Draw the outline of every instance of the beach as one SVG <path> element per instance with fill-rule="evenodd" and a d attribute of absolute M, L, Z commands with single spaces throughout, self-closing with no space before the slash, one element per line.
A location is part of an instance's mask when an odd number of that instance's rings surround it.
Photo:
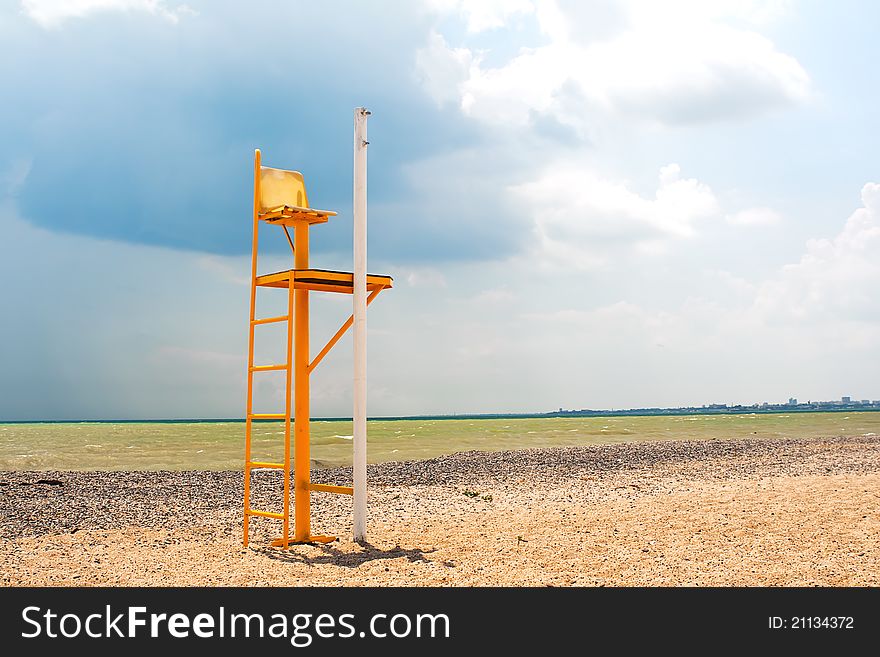
<path fill-rule="evenodd" d="M 369 542 L 363 546 L 351 541 L 350 497 L 313 493 L 313 532 L 337 534 L 339 541 L 325 545 L 296 545 L 286 552 L 269 546 L 281 523 L 255 518 L 249 548 L 241 545 L 242 476 L 240 471 L 0 471 L 0 584 L 67 586 L 335 585 L 468 586 L 743 586 L 880 586 L 880 442 L 877 435 L 661 441 L 487 452 L 466 452 L 423 460 L 369 465 Z M 255 508 L 273 510 L 280 506 L 280 474 L 260 471 L 254 477 Z M 350 484 L 351 468 L 313 469 L 313 482 Z"/>

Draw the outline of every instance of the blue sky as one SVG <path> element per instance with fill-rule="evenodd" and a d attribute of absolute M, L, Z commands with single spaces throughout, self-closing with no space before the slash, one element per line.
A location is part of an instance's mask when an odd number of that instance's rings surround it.
<path fill-rule="evenodd" d="M 178 2 L 171 0 L 25 0 L 0 4 L 0 231 L 3 321 L 0 325 L 0 419 L 233 417 L 243 415 L 252 152 L 260 146 L 267 164 L 303 170 L 313 204 L 341 212 L 334 222 L 313 230 L 314 265 L 350 269 L 352 107 L 370 108 L 370 269 L 395 276 L 396 287 L 370 308 L 370 413 L 375 415 L 595 408 L 852 397 L 879 399 L 880 384 L 870 366 L 880 358 L 880 192 L 876 26 L 880 8 L 870 2 L 758 2 L 508 0 L 356 3 Z M 347 341 L 322 364 L 312 382 L 315 415 L 350 415 L 350 348 Z M 347 298 L 315 300 L 313 340 L 317 349 L 348 313 Z M 268 374 L 257 395 L 266 410 L 279 408 L 284 388 Z M 278 237 L 260 267 L 287 268 L 286 241 Z M 269 331 L 258 344 L 267 361 L 275 344 Z M 268 293 L 258 301 L 268 312 L 284 301 Z"/>

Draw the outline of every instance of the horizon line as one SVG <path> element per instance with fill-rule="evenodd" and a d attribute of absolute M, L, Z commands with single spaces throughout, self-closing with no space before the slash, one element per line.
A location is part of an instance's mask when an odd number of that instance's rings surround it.
<path fill-rule="evenodd" d="M 802 404 L 792 406 L 782 403 L 765 406 L 755 405 L 717 405 L 670 407 L 645 407 L 625 409 L 600 409 L 558 410 L 538 412 L 501 412 L 368 416 L 367 421 L 399 421 L 403 420 L 527 418 L 594 416 L 613 417 L 617 416 L 692 415 L 707 415 L 757 413 L 769 414 L 784 412 L 879 412 L 880 408 L 874 401 L 867 405 L 857 401 L 846 405 L 842 402 L 817 402 L 811 404 L 835 404 L 825 407 Z M 209 418 L 176 418 L 46 419 L 0 420 L 0 424 L 25 424 L 56 423 L 60 424 L 111 423 L 246 423 L 245 417 Z M 351 416 L 310 417 L 310 422 L 335 422 L 354 421 Z M 252 420 L 257 423 L 271 423 L 283 420 Z"/>

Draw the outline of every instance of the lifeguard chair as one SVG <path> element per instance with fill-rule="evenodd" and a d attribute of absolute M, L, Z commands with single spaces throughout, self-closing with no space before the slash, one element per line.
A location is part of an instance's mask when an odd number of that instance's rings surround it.
<path fill-rule="evenodd" d="M 314 292 L 353 294 L 356 282 L 354 273 L 311 268 L 309 260 L 309 230 L 312 225 L 326 223 L 337 212 L 315 209 L 310 206 L 303 175 L 295 171 L 262 166 L 260 150 L 256 150 L 254 161 L 253 233 L 248 352 L 244 488 L 243 544 L 248 546 L 250 517 L 257 516 L 282 520 L 282 535 L 271 544 L 287 549 L 290 543 L 331 542 L 336 537 L 311 535 L 311 492 L 331 493 L 352 495 L 355 488 L 310 483 L 310 374 L 351 326 L 355 318 L 354 312 L 313 359 L 310 355 L 309 334 L 309 293 Z M 259 275 L 257 269 L 260 224 L 281 228 L 293 254 L 293 269 Z M 280 370 L 286 373 L 286 405 L 283 413 L 257 414 L 253 412 L 254 376 L 262 372 Z M 279 469 L 283 476 L 282 511 L 257 510 L 250 507 L 251 475 L 254 468 Z M 284 424 L 284 462 L 252 461 L 251 442 L 254 421 L 281 420 Z M 286 363 L 255 365 L 254 360 L 255 327 L 265 324 L 287 322 Z M 258 287 L 288 289 L 288 311 L 284 316 L 255 318 L 256 296 Z M 382 290 L 392 288 L 392 277 L 366 274 L 367 306 Z M 294 481 L 294 533 L 290 537 L 290 495 L 291 473 Z M 291 461 L 291 427 L 293 427 L 293 457 Z M 357 214 L 358 200 L 356 192 L 355 207 Z M 293 239 L 288 228 L 293 228 Z"/>

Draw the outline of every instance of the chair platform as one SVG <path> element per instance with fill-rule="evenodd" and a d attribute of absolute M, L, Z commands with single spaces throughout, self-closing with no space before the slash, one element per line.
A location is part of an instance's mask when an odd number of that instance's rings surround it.
<path fill-rule="evenodd" d="M 329 217 L 338 215 L 335 211 L 321 210 L 296 206 L 290 206 L 284 205 L 259 213 L 259 219 L 271 224 L 278 225 L 294 226 L 298 222 L 305 221 L 309 224 L 326 223 L 329 219 Z"/>
<path fill-rule="evenodd" d="M 353 290 L 353 273 L 318 269 L 292 269 L 259 276 L 256 279 L 256 285 L 262 287 L 289 288 L 292 278 L 294 289 L 305 289 L 315 291 L 346 293 L 351 294 Z M 367 291 L 379 289 L 391 288 L 393 283 L 392 277 L 383 275 L 367 274 Z"/>

